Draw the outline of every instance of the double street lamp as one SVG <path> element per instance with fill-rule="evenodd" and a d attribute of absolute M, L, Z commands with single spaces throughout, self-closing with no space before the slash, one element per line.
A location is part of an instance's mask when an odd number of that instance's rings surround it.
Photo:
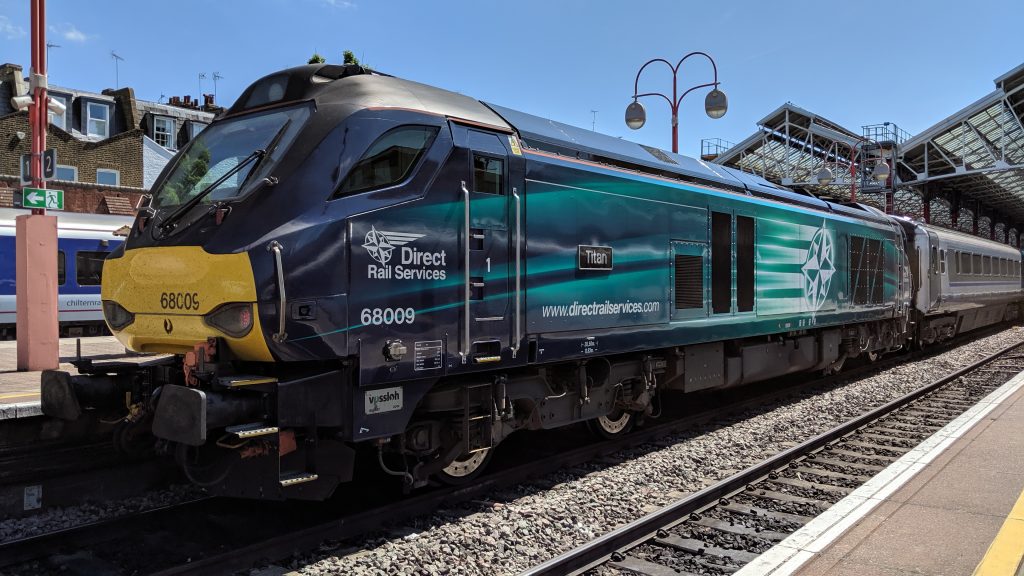
<path fill-rule="evenodd" d="M 713 59 L 707 54 L 703 52 L 691 52 L 678 61 L 674 66 L 666 60 L 659 58 L 650 60 L 641 67 L 636 76 L 634 87 L 633 102 L 627 106 L 625 113 L 625 121 L 628 127 L 635 130 L 641 128 L 646 122 L 646 112 L 644 107 L 637 99 L 648 96 L 660 96 L 668 102 L 671 108 L 672 134 L 672 153 L 678 153 L 678 110 L 683 98 L 692 91 L 700 88 L 714 87 L 705 97 L 705 111 L 710 118 L 717 119 L 725 115 L 728 107 L 727 96 L 718 88 L 717 67 Z M 679 69 L 685 60 L 694 55 L 704 56 L 711 62 L 714 73 L 714 78 L 712 82 L 693 86 L 677 97 L 678 91 L 677 81 Z M 656 92 L 638 94 L 638 84 L 640 76 L 646 67 L 655 62 L 662 62 L 672 70 L 673 82 L 672 98 L 664 94 Z"/>

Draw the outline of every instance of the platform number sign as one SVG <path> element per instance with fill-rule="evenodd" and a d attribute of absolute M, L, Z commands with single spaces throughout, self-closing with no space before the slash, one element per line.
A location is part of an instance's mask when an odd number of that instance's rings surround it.
<path fill-rule="evenodd" d="M 52 148 L 43 151 L 43 180 L 50 180 L 54 178 L 57 164 L 56 150 Z M 22 184 L 31 184 L 31 164 L 32 156 L 29 152 L 21 156 L 21 180 Z"/>

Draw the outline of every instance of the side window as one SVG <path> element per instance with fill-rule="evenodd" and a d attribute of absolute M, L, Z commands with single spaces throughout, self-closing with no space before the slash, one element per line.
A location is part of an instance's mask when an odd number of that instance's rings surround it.
<path fill-rule="evenodd" d="M 58 285 L 61 286 L 65 285 L 66 281 L 66 256 L 64 251 L 58 251 L 57 263 L 58 279 Z"/>
<path fill-rule="evenodd" d="M 478 154 L 473 154 L 474 192 L 485 193 L 499 195 L 504 195 L 504 161 L 500 159 Z"/>
<path fill-rule="evenodd" d="M 992 266 L 991 257 L 987 255 L 983 257 L 983 270 L 985 275 L 992 275 Z"/>
<path fill-rule="evenodd" d="M 381 188 L 397 184 L 406 179 L 432 142 L 438 132 L 437 127 L 419 126 L 405 126 L 394 129 L 377 139 L 357 163 L 352 167 L 337 191 L 332 197 L 336 198 L 344 195 Z"/>
<path fill-rule="evenodd" d="M 954 251 L 953 256 L 955 263 L 955 270 L 957 275 L 961 274 L 962 272 L 961 251 Z"/>
<path fill-rule="evenodd" d="M 931 271 L 934 273 L 939 271 L 939 257 L 938 250 L 936 246 L 932 246 L 930 251 L 931 267 Z"/>
<path fill-rule="evenodd" d="M 940 250 L 939 262 L 940 270 L 940 274 L 946 274 L 947 270 L 946 260 L 947 254 L 947 250 Z"/>
<path fill-rule="evenodd" d="M 78 285 L 83 286 L 87 286 L 100 285 L 101 281 L 102 267 L 103 263 L 109 252 L 80 251 L 76 253 L 76 280 Z"/>
<path fill-rule="evenodd" d="M 972 254 L 972 262 L 973 266 L 972 270 L 973 274 L 977 275 L 981 275 L 983 273 L 982 264 L 982 256 L 977 254 Z"/>
<path fill-rule="evenodd" d="M 963 274 L 968 275 L 972 273 L 971 254 L 966 252 L 960 252 L 961 262 L 961 268 Z"/>
<path fill-rule="evenodd" d="M 716 314 L 729 313 L 731 309 L 732 283 L 731 263 L 732 259 L 732 217 L 730 213 L 712 212 L 711 223 L 712 227 L 711 236 L 712 241 L 711 252 L 711 277 L 712 299 L 712 312 Z"/>

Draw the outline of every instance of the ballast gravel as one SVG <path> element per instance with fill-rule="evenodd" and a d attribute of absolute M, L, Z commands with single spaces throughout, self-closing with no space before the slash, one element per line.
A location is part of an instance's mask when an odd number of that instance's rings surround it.
<path fill-rule="evenodd" d="M 643 447 L 616 454 L 622 464 L 557 472 L 527 484 L 490 494 L 490 501 L 465 504 L 455 511 L 440 511 L 403 530 L 403 536 L 377 538 L 361 543 L 361 548 L 295 562 L 288 568 L 310 576 L 345 575 L 516 574 L 676 500 L 683 493 L 691 493 L 837 425 L 1009 345 L 1024 340 L 1024 328 L 1014 327 L 926 360 L 900 365 L 881 373 L 814 396 L 784 403 L 761 413 L 745 416 L 733 423 L 712 425 Z"/>
<path fill-rule="evenodd" d="M 47 509 L 35 515 L 0 521 L 0 543 L 20 539 L 54 531 L 76 527 L 116 517 L 167 506 L 203 497 L 202 489 L 189 485 L 176 485 L 168 488 L 117 501 L 106 501 L 67 507 L 58 507 Z"/>

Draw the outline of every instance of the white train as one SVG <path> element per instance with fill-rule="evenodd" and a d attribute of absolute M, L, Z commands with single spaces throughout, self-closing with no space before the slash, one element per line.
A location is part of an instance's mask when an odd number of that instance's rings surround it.
<path fill-rule="evenodd" d="M 102 264 L 107 254 L 122 244 L 123 238 L 113 234 L 120 228 L 131 225 L 133 217 L 67 212 L 50 212 L 58 217 L 58 283 L 60 332 L 62 336 L 96 335 L 105 332 L 100 295 Z M 0 209 L 0 338 L 10 339 L 15 337 L 16 316 L 15 297 L 15 217 L 28 213 L 25 209 Z"/>

